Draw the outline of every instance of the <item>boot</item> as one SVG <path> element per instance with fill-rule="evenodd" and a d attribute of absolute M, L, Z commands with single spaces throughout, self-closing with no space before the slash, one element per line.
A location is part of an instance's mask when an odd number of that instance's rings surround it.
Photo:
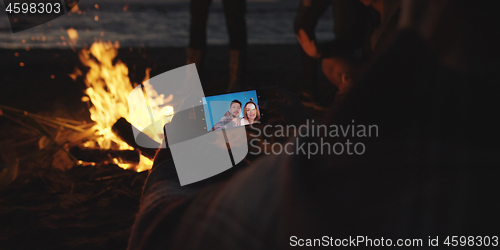
<path fill-rule="evenodd" d="M 239 50 L 236 50 L 232 49 L 229 53 L 229 84 L 227 89 L 226 92 L 232 92 L 240 90 L 242 90 L 244 86 L 244 81 L 243 77 L 244 73 L 244 60 L 245 60 L 243 51 Z"/>
<path fill-rule="evenodd" d="M 187 48 L 187 56 L 186 65 L 193 64 L 194 62 L 199 73 L 200 72 L 201 72 L 202 65 L 204 57 L 204 50 L 201 49 Z"/>

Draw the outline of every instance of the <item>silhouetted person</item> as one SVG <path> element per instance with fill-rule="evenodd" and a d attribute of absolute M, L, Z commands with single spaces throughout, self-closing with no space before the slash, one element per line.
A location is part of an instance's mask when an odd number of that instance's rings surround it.
<path fill-rule="evenodd" d="M 498 35 L 497 12 L 494 2 L 436 1 L 404 1 L 399 29 L 384 52 L 375 58 L 355 82 L 342 103 L 324 122 L 328 125 L 377 125 L 379 129 L 376 136 L 366 137 L 358 133 L 340 137 L 305 137 L 293 138 L 288 142 L 319 143 L 344 143 L 348 140 L 363 144 L 365 149 L 362 154 L 317 154 L 310 156 L 301 153 L 264 156 L 225 180 L 202 186 L 179 186 L 173 162 L 168 156 L 168 150 L 160 150 L 145 185 L 141 208 L 133 228 L 129 249 L 271 249 L 294 248 L 299 239 L 342 239 L 359 236 L 373 239 L 391 239 L 394 246 L 397 239 L 422 239 L 422 245 L 413 247 L 419 248 L 428 246 L 428 239 L 439 237 L 439 246 L 445 246 L 446 236 L 473 236 L 472 247 L 483 243 L 487 235 L 491 246 L 493 236 L 499 236 L 500 184 L 499 132 L 500 120 L 496 118 L 500 105 L 497 66 L 500 58 L 495 39 Z M 296 101 L 291 94 L 277 93 L 280 98 L 266 104 L 285 118 Z"/>

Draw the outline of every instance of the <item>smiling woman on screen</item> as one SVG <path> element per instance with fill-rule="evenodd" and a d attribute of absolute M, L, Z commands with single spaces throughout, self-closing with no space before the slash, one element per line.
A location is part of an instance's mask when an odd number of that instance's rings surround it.
<path fill-rule="evenodd" d="M 258 122 L 260 118 L 260 114 L 256 104 L 252 101 L 250 101 L 246 103 L 243 109 L 244 114 L 244 118 L 241 121 L 241 125 L 245 125 L 252 124 Z"/>

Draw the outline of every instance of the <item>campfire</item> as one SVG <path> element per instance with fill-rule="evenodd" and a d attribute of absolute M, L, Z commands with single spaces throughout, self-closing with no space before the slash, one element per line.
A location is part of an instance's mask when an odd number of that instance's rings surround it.
<path fill-rule="evenodd" d="M 118 42 L 113 43 L 109 42 L 96 42 L 88 49 L 83 49 L 79 55 L 81 62 L 90 69 L 85 77 L 85 82 L 87 86 L 86 95 L 81 101 L 89 102 L 91 119 L 97 123 L 91 128 L 97 136 L 92 140 L 85 142 L 83 146 L 87 148 L 98 148 L 108 150 L 131 150 L 138 149 L 138 145 L 129 139 L 132 129 L 128 123 L 141 130 L 148 125 L 140 122 L 148 122 L 149 114 L 136 113 L 140 111 L 129 112 L 129 106 L 134 106 L 135 104 L 128 101 L 134 101 L 133 97 L 129 99 L 129 95 L 135 86 L 133 86 L 128 77 L 128 69 L 126 65 L 120 61 L 116 62 L 113 66 L 113 60 L 117 54 L 117 50 L 119 46 Z M 162 95 L 149 95 L 154 97 L 148 99 L 148 105 L 157 117 L 165 117 L 164 121 L 169 122 L 174 112 L 172 106 L 166 104 L 172 100 L 172 96 L 166 98 Z M 144 155 L 153 156 L 144 152 L 140 157 L 140 161 L 138 165 L 125 163 L 118 158 L 113 158 L 113 162 L 123 168 L 128 169 L 134 169 L 138 171 L 143 171 L 151 168 L 152 162 Z M 159 144 L 163 138 L 163 129 L 153 125 L 153 129 L 142 131 Z M 156 93 L 148 81 L 150 69 L 147 69 L 143 85 L 143 90 Z M 130 134 L 121 137 L 120 134 Z M 120 120 L 120 124 L 116 122 Z"/>
<path fill-rule="evenodd" d="M 144 171 L 151 168 L 153 158 L 163 138 L 163 124 L 170 121 L 174 113 L 173 105 L 174 95 L 159 95 L 148 81 L 150 70 L 146 70 L 145 82 L 137 84 L 130 80 L 128 66 L 117 59 L 119 43 L 95 42 L 90 47 L 77 51 L 80 63 L 76 60 L 69 65 L 79 65 L 69 77 L 59 77 L 73 69 L 58 67 L 60 74 L 44 72 L 51 81 L 70 85 L 72 90 L 82 89 L 81 95 L 76 98 L 71 97 L 68 104 L 74 106 L 57 109 L 38 109 L 37 102 L 26 99 L 27 105 L 22 109 L 8 105 L 0 104 L 0 120 L 2 127 L 0 145 L 0 219 L 7 226 L 1 230 L 0 249 L 76 248 L 90 249 L 101 248 L 125 248 L 134 217 L 138 210 L 141 191 L 148 174 Z M 136 144 L 133 127 L 142 132 L 141 137 L 149 138 L 157 147 L 144 148 Z M 73 45 L 79 37 L 75 29 L 69 29 L 66 39 Z M 131 108 L 145 102 L 150 112 L 146 114 Z M 48 103 L 52 102 L 51 95 L 44 93 L 36 93 Z M 129 96 L 131 92 L 146 95 L 138 100 Z M 52 236 L 39 242 L 41 232 L 47 232 Z M 150 114 L 160 119 L 151 126 Z M 74 56 L 72 49 L 59 52 Z M 62 95 L 69 94 L 64 90 L 56 93 Z M 26 74 L 33 72 L 21 71 Z"/>
<path fill-rule="evenodd" d="M 51 152 L 58 160 L 53 162 L 59 169 L 68 169 L 76 164 L 83 165 L 115 164 L 124 169 L 134 170 L 138 172 L 150 169 L 156 149 L 150 148 L 144 148 L 136 144 L 132 127 L 143 133 L 159 147 L 163 138 L 163 124 L 169 122 L 174 113 L 174 108 L 167 104 L 172 101 L 173 96 L 158 95 L 148 81 L 150 69 L 146 69 L 146 76 L 141 86 L 149 110 L 154 116 L 164 118 L 150 127 L 150 114 L 141 113 L 140 109 L 129 110 L 129 107 L 133 107 L 141 104 L 139 98 L 129 98 L 129 94 L 140 84 L 130 82 L 128 75 L 129 71 L 126 65 L 121 61 L 113 62 L 118 53 L 119 43 L 98 41 L 94 43 L 87 49 L 82 49 L 79 53 L 80 61 L 90 70 L 84 75 L 78 67 L 70 76 L 74 81 L 79 77 L 84 77 L 86 88 L 82 101 L 88 104 L 91 123 L 55 117 L 43 116 L 4 106 L 0 107 L 1 115 L 12 120 L 25 127 L 36 130 L 42 135 L 38 142 L 40 152 Z M 72 37 L 76 39 L 75 30 L 71 30 Z M 29 119 L 31 123 L 27 123 L 24 119 Z"/>

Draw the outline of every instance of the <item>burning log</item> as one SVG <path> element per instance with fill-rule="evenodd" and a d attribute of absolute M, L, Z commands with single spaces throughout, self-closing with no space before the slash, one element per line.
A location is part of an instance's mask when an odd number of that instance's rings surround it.
<path fill-rule="evenodd" d="M 136 139 L 133 133 L 133 125 L 128 122 L 125 118 L 121 118 L 112 126 L 112 130 L 115 134 L 117 136 L 125 142 L 136 149 L 140 150 L 143 155 L 151 159 L 155 156 L 157 150 L 160 146 L 160 144 L 150 138 L 145 134 L 141 132 L 137 137 L 137 140 L 144 142 L 145 145 L 155 145 L 155 149 L 143 147 L 137 144 Z M 141 131 L 138 128 L 137 131 Z"/>
<path fill-rule="evenodd" d="M 132 150 L 113 150 L 95 149 L 83 148 L 76 146 L 70 149 L 70 153 L 74 156 L 79 160 L 87 162 L 105 162 L 107 161 L 112 162 L 115 158 L 120 160 L 125 163 L 138 163 L 140 160 L 140 156 L 138 151 Z"/>

